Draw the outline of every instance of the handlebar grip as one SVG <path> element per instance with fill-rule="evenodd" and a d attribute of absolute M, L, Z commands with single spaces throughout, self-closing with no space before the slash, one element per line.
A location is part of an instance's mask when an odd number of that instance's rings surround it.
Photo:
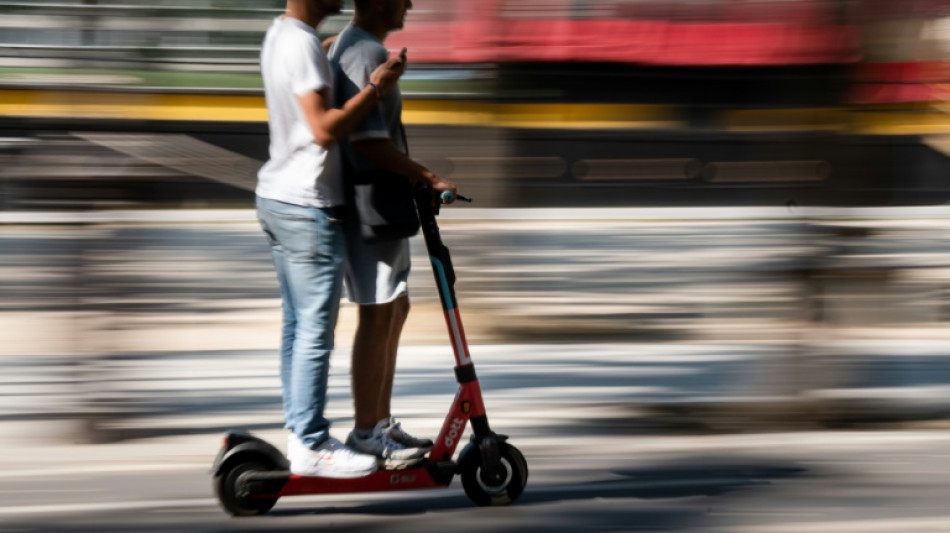
<path fill-rule="evenodd" d="M 440 202 L 447 205 L 453 203 L 456 199 L 456 195 L 452 191 L 448 190 L 444 190 L 440 195 Z"/>

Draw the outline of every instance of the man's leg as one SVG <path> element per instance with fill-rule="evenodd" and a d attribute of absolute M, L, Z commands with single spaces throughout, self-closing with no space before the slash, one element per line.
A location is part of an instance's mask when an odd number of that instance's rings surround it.
<path fill-rule="evenodd" d="M 279 275 L 285 302 L 284 343 L 281 351 L 286 351 L 287 343 L 292 341 L 292 355 L 288 364 L 286 354 L 282 353 L 282 380 L 285 385 L 285 399 L 287 424 L 306 446 L 314 447 L 329 438 L 329 421 L 324 417 L 330 353 L 333 347 L 333 332 L 336 323 L 342 284 L 342 266 L 344 258 L 344 245 L 341 225 L 330 217 L 328 211 L 262 200 L 262 222 L 269 237 L 278 242 L 274 257 L 281 257 Z M 293 319 L 285 315 L 292 310 Z"/>
<path fill-rule="evenodd" d="M 291 263 L 289 269 L 298 317 L 293 348 L 293 358 L 290 384 L 291 388 L 291 417 L 294 422 L 295 432 L 306 445 L 312 447 L 326 440 L 329 436 L 329 422 L 324 416 L 331 353 L 333 348 L 335 326 L 337 317 L 340 288 L 333 269 L 326 265 L 317 266 L 309 262 Z"/>
<path fill-rule="evenodd" d="M 377 421 L 392 417 L 391 404 L 397 359 L 397 355 L 400 338 L 410 310 L 410 304 L 408 294 L 396 299 L 393 303 L 393 311 L 390 323 L 390 329 L 387 336 L 388 340 L 385 357 L 385 367 L 381 390 L 376 412 Z"/>
<path fill-rule="evenodd" d="M 379 387 L 374 417 L 365 416 L 366 427 L 357 426 L 358 430 L 368 431 L 371 427 L 375 429 L 382 428 L 388 440 L 395 443 L 416 457 L 421 456 L 433 446 L 431 439 L 421 439 L 413 436 L 402 430 L 400 423 L 395 421 L 391 413 L 391 404 L 399 341 L 409 312 L 410 306 L 408 295 L 402 295 L 390 304 L 392 308 L 389 319 L 389 328 L 385 344 L 380 348 L 385 350 L 377 359 L 383 368 L 378 379 Z M 384 335 L 384 331 L 379 331 L 379 335 Z M 371 397 L 367 393 L 367 402 Z"/>
<path fill-rule="evenodd" d="M 273 211 L 277 209 L 272 201 L 256 198 L 258 220 L 271 249 L 272 259 L 281 292 L 282 312 L 282 322 L 279 366 L 281 383 L 283 412 L 285 419 L 284 428 L 293 431 L 292 424 L 289 415 L 291 409 L 290 388 L 290 381 L 296 325 L 296 312 L 288 283 L 286 269 L 286 261 L 283 248 L 276 234 L 278 222 Z"/>
<path fill-rule="evenodd" d="M 406 438 L 395 440 L 399 436 L 408 437 L 393 420 L 389 410 L 395 366 L 395 354 L 398 343 L 398 334 L 405 319 L 409 299 L 404 296 L 392 302 L 376 305 L 364 305 L 359 307 L 359 323 L 353 348 L 352 383 L 355 411 L 355 428 L 346 442 L 360 452 L 374 454 L 387 468 L 397 468 L 419 461 L 428 450 L 425 442 L 417 445 L 405 444 Z"/>
<path fill-rule="evenodd" d="M 273 258 L 282 296 L 282 323 L 280 357 L 280 374 L 282 389 L 283 410 L 285 418 L 285 428 L 294 431 L 289 414 L 291 410 L 292 403 L 290 394 L 293 356 L 293 349 L 295 342 L 297 324 L 296 311 L 287 280 L 286 269 L 286 261 L 281 252 L 273 251 Z"/>
<path fill-rule="evenodd" d="M 381 304 L 359 306 L 359 320 L 353 344 L 352 361 L 352 385 L 355 413 L 355 428 L 359 430 L 371 430 L 383 417 L 378 414 L 382 397 L 387 388 L 386 379 L 392 379 L 389 375 L 389 355 L 390 335 L 396 310 L 395 302 Z M 391 382 L 388 387 L 391 392 Z"/>
<path fill-rule="evenodd" d="M 395 368 L 395 358 L 399 337 L 408 307 L 407 286 L 410 265 L 409 244 L 407 239 L 377 243 L 366 243 L 361 238 L 358 224 L 352 221 L 347 228 L 347 247 L 348 263 L 346 281 L 351 301 L 358 303 L 359 320 L 353 345 L 352 366 L 352 385 L 355 413 L 355 428 L 346 442 L 358 451 L 375 455 L 384 466 L 397 468 L 416 462 L 428 451 L 419 446 L 407 445 L 391 437 L 404 434 L 390 416 L 390 397 L 392 393 Z"/>

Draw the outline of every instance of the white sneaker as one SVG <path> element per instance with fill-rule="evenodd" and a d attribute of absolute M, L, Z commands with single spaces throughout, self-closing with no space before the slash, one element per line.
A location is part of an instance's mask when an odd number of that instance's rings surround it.
<path fill-rule="evenodd" d="M 413 448 L 421 448 L 430 451 L 434 444 L 432 440 L 428 439 L 415 437 L 402 430 L 401 423 L 396 421 L 394 417 L 388 419 L 389 426 L 387 432 L 390 439 L 406 447 Z"/>
<path fill-rule="evenodd" d="M 288 451 L 287 456 L 290 462 L 290 472 L 302 476 L 315 477 L 338 478 L 342 479 L 362 477 L 371 474 L 377 470 L 377 461 L 375 456 L 359 453 L 347 447 L 337 439 L 331 437 L 316 448 L 312 449 L 303 444 L 295 434 L 291 434 L 288 438 Z"/>
<path fill-rule="evenodd" d="M 423 459 L 428 449 L 416 447 L 408 447 L 390 438 L 388 430 L 391 428 L 390 419 L 384 419 L 374 427 L 370 436 L 365 438 L 358 437 L 355 432 L 351 432 L 346 442 L 348 446 L 361 453 L 373 455 L 378 459 L 381 466 L 388 469 L 399 469 L 416 463 Z"/>

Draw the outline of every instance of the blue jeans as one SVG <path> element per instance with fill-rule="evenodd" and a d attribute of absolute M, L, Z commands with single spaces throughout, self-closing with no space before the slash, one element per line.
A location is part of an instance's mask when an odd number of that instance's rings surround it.
<path fill-rule="evenodd" d="M 332 209 L 303 207 L 258 197 L 256 201 L 258 219 L 270 245 L 282 297 L 283 319 L 280 368 L 286 428 L 292 431 L 309 447 L 316 447 L 328 438 L 330 423 L 324 416 L 329 368 L 342 287 L 342 269 L 345 259 L 345 244 L 342 221 L 334 217 Z"/>

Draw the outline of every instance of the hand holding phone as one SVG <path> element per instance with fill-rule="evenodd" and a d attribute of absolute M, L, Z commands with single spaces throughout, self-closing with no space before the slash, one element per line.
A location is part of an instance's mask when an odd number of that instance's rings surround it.
<path fill-rule="evenodd" d="M 400 77 L 405 72 L 407 48 L 403 48 L 397 57 L 391 57 L 370 74 L 370 82 L 375 86 L 378 98 L 388 93 L 391 88 L 396 85 Z"/>

